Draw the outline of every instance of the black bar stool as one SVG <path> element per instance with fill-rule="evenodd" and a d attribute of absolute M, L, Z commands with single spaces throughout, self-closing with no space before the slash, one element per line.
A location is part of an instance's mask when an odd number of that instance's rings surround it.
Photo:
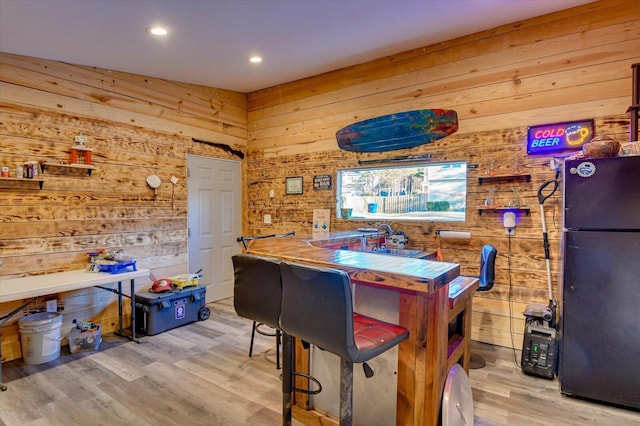
<path fill-rule="evenodd" d="M 258 330 L 259 334 L 276 335 L 276 358 L 277 368 L 280 369 L 280 352 L 281 332 L 279 328 L 279 322 L 281 302 L 281 295 L 280 260 L 277 259 L 244 254 L 231 256 L 234 267 L 234 306 L 237 314 L 242 317 L 253 320 L 253 324 L 249 356 L 252 355 L 254 335 L 259 326 L 263 324 L 275 329 L 274 334 L 268 334 Z"/>
<path fill-rule="evenodd" d="M 270 337 L 276 337 L 276 363 L 277 369 L 280 369 L 280 355 L 281 333 L 278 329 L 267 323 L 257 321 L 253 321 L 249 352 L 248 356 L 252 357 L 254 342 L 256 333 Z M 248 237 L 242 236 L 237 238 L 237 242 L 241 242 L 243 244 L 245 251 L 248 249 L 248 242 L 254 240 L 270 238 L 278 238 L 291 236 L 295 236 L 295 231 L 279 234 L 273 234 Z M 264 325 L 273 329 L 273 331 L 260 329 Z"/>
<path fill-rule="evenodd" d="M 234 268 L 234 306 L 237 314 L 242 317 L 254 320 L 254 328 L 252 332 L 252 342 L 256 322 L 262 323 L 275 329 L 277 334 L 277 351 L 282 336 L 284 364 L 282 378 L 283 400 L 283 425 L 291 425 L 291 398 L 293 379 L 294 375 L 303 376 L 316 383 L 319 390 L 311 391 L 299 389 L 294 390 L 309 393 L 318 393 L 321 389 L 320 383 L 312 377 L 304 374 L 293 372 L 293 355 L 292 338 L 281 332 L 279 324 L 282 297 L 280 260 L 278 259 L 247 254 L 240 254 L 232 256 Z"/>
<path fill-rule="evenodd" d="M 282 301 L 280 327 L 286 337 L 293 336 L 341 357 L 340 378 L 340 426 L 352 425 L 352 401 L 353 363 L 364 363 L 407 339 L 410 334 L 407 329 L 353 312 L 352 298 L 349 275 L 339 270 L 284 262 L 280 263 L 282 282 Z M 291 389 L 291 385 L 284 380 L 291 380 L 291 361 L 289 351 L 290 342 L 285 341 L 283 369 L 283 406 L 290 405 L 290 396 L 285 393 Z"/>
<path fill-rule="evenodd" d="M 480 268 L 479 281 L 480 285 L 477 291 L 488 291 L 494 286 L 495 276 L 495 262 L 497 254 L 497 250 L 494 246 L 487 244 L 482 247 L 480 259 Z M 479 369 L 486 366 L 486 362 L 482 356 L 475 353 L 471 353 L 470 365 L 469 368 L 474 369 Z"/>

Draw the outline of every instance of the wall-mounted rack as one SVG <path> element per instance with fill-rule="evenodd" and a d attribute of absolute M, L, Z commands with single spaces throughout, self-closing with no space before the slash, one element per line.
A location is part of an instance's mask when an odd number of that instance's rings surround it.
<path fill-rule="evenodd" d="M 528 207 L 508 207 L 504 206 L 506 207 L 478 207 L 478 214 L 481 215 L 483 211 L 516 211 L 514 210 L 522 211 L 527 215 L 531 214 L 530 213 L 530 208 Z"/>
<path fill-rule="evenodd" d="M 81 164 L 73 164 L 59 163 L 47 161 L 44 161 L 40 163 L 41 170 L 43 174 L 47 168 L 51 171 L 56 170 L 60 171 L 69 170 L 85 170 L 90 177 L 95 167 L 91 165 Z"/>
<path fill-rule="evenodd" d="M 522 181 L 531 182 L 531 174 L 527 173 L 519 173 L 517 174 L 504 174 L 488 175 L 484 175 L 478 176 L 478 181 L 481 186 L 485 182 L 510 181 Z"/>
<path fill-rule="evenodd" d="M 29 186 L 29 184 L 34 185 L 38 185 L 41 190 L 43 187 L 44 179 L 32 178 L 20 178 L 6 177 L 2 177 L 0 180 L 0 186 L 7 188 L 13 188 L 20 187 Z"/>

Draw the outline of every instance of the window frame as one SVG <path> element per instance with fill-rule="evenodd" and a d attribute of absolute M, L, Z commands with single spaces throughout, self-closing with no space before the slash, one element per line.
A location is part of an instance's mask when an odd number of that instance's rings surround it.
<path fill-rule="evenodd" d="M 468 196 L 469 164 L 465 159 L 456 161 L 432 162 L 424 162 L 398 165 L 393 164 L 371 167 L 342 168 L 337 170 L 336 189 L 336 217 L 347 220 L 373 220 L 396 221 L 451 222 L 466 222 L 466 205 Z M 447 201 L 457 206 L 446 211 L 430 210 L 415 211 L 409 215 L 402 213 L 380 213 L 377 207 L 370 207 L 364 197 L 386 197 L 383 201 L 391 200 L 392 197 L 405 196 L 412 198 L 420 194 L 425 194 L 424 186 L 430 187 L 429 179 L 423 179 L 420 192 L 413 191 L 409 194 L 401 192 L 395 196 L 389 193 L 398 192 L 397 188 L 393 191 L 389 190 L 385 193 L 378 187 L 379 195 L 362 195 L 363 201 L 367 206 L 356 207 L 352 204 L 358 196 L 353 196 L 351 204 L 345 198 L 344 189 L 346 174 L 350 172 L 377 171 L 393 170 L 401 172 L 405 169 L 423 169 L 422 172 L 429 176 L 428 168 L 433 168 L 435 174 L 443 166 L 454 168 L 462 167 L 464 182 L 457 185 L 462 185 L 462 190 L 453 195 Z M 439 185 L 454 184 L 463 179 L 452 176 L 450 178 L 432 179 Z M 343 217 L 343 209 L 350 209 L 355 210 L 347 217 Z M 429 200 L 430 193 L 427 189 L 426 200 L 421 200 L 420 203 L 428 203 L 435 202 Z M 404 179 L 410 178 L 413 174 L 405 174 Z M 459 196 L 463 196 L 462 200 L 456 201 Z"/>

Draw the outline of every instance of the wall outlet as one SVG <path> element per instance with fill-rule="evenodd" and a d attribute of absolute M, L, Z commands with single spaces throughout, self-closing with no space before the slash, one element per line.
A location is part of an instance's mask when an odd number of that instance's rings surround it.
<path fill-rule="evenodd" d="M 49 312 L 57 312 L 57 300 L 55 299 L 51 300 L 47 300 L 46 303 L 46 311 Z"/>
<path fill-rule="evenodd" d="M 274 198 L 275 197 L 275 193 L 273 189 L 272 188 L 269 192 L 269 196 L 270 198 Z"/>
<path fill-rule="evenodd" d="M 264 223 L 267 224 L 271 224 L 271 215 L 269 214 L 265 214 L 264 217 Z"/>
<path fill-rule="evenodd" d="M 515 236 L 515 228 L 505 228 L 505 235 L 511 236 Z"/>

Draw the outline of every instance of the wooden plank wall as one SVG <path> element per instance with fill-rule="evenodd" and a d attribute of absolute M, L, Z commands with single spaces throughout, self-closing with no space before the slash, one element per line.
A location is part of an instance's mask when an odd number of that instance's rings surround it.
<path fill-rule="evenodd" d="M 469 170 L 466 222 L 462 223 L 393 222 L 393 227 L 404 230 L 410 237 L 412 246 L 429 250 L 436 249 L 435 229 L 471 231 L 470 242 L 443 242 L 445 259 L 461 263 L 463 274 L 478 274 L 480 248 L 488 242 L 498 247 L 496 286 L 490 291 L 474 296 L 473 339 L 508 347 L 522 347 L 523 309 L 529 303 L 547 303 L 547 287 L 540 214 L 536 193 L 538 186 L 555 175 L 549 166 L 550 157 L 526 156 L 526 126 L 594 117 L 597 135 L 607 134 L 622 142 L 628 141 L 629 121 L 626 111 L 631 103 L 631 65 L 640 60 L 640 11 L 635 0 L 606 0 L 505 26 L 249 94 L 248 101 L 249 130 L 247 175 L 248 195 L 246 234 L 255 235 L 289 231 L 310 232 L 313 208 L 329 208 L 335 212 L 336 189 L 313 191 L 312 176 L 326 174 L 336 175 L 336 169 L 357 167 L 358 159 L 381 159 L 389 156 L 430 153 L 434 161 L 464 160 L 483 169 L 491 158 L 505 168 L 519 158 L 532 175 L 532 183 L 517 183 L 532 214 L 520 217 L 515 236 L 510 241 L 505 235 L 500 215 L 491 212 L 479 216 L 475 209 L 487 195 L 486 186 L 478 186 L 478 170 Z M 409 150 L 377 154 L 355 154 L 338 150 L 334 133 L 349 123 L 394 112 L 422 108 L 444 108 L 457 110 L 460 120 L 459 132 L 436 143 Z M 561 192 L 545 203 L 546 219 L 550 237 L 554 290 L 556 299 L 560 260 L 561 214 Z M 332 230 L 347 230 L 378 225 L 370 221 L 333 219 Z M 285 195 L 285 177 L 304 176 L 304 195 Z M 498 184 L 497 200 L 507 200 L 513 183 Z M 271 214 L 273 224 L 263 224 L 263 214 Z M 268 197 L 273 188 L 276 197 Z"/>
<path fill-rule="evenodd" d="M 245 94 L 90 67 L 0 53 L 0 163 L 13 168 L 27 160 L 66 160 L 75 134 L 87 135 L 97 169 L 91 177 L 80 174 L 46 174 L 43 191 L 27 187 L 0 187 L 0 256 L 5 264 L 0 270 L 0 279 L 75 269 L 85 265 L 85 251 L 100 247 L 115 249 L 125 247 L 158 276 L 186 271 L 186 153 L 231 159 L 226 151 L 190 142 L 193 137 L 250 150 L 243 169 L 247 184 L 245 234 L 311 230 L 312 208 L 335 208 L 335 191 L 312 191 L 312 176 L 356 166 L 358 159 L 379 159 L 384 154 L 356 155 L 337 150 L 334 131 L 354 121 L 408 109 L 441 107 L 457 109 L 461 120 L 459 133 L 440 142 L 401 153 L 431 153 L 436 161 L 463 160 L 483 166 L 491 156 L 504 165 L 520 156 L 533 175 L 533 183 L 524 185 L 526 200 L 532 207 L 531 216 L 521 218 L 510 248 L 497 215 L 477 216 L 472 209 L 484 198 L 485 190 L 477 185 L 474 172 L 470 172 L 467 222 L 463 224 L 421 223 L 393 223 L 411 235 L 414 246 L 433 250 L 435 229 L 471 230 L 473 236 L 469 243 L 444 243 L 445 257 L 461 262 L 464 274 L 476 274 L 479 248 L 488 241 L 499 248 L 497 285 L 491 292 L 475 296 L 474 339 L 511 347 L 510 329 L 514 330 L 514 346 L 520 346 L 522 323 L 520 312 L 527 303 L 546 301 L 546 287 L 539 215 L 534 192 L 540 183 L 552 177 L 547 158 L 526 157 L 523 144 L 527 125 L 595 117 L 597 133 L 627 141 L 628 118 L 625 112 L 631 101 L 630 63 L 638 62 L 640 12 L 632 0 L 602 1 L 539 18 L 513 24 L 250 94 L 248 103 Z M 67 323 L 74 318 L 100 321 L 106 333 L 115 327 L 114 296 L 106 292 L 88 290 L 57 295 Z M 560 194 L 545 206 L 552 241 L 553 279 L 557 284 L 560 219 Z M 15 322 L 3 328 L 2 360 L 21 357 Z M 305 176 L 305 193 L 300 196 L 284 196 L 285 176 Z M 155 198 L 143 179 L 154 170 L 165 182 Z M 369 222 L 333 220 L 333 229 L 342 230 L 375 224 Z M 176 209 L 171 208 L 171 188 L 167 181 L 173 175 L 180 179 L 175 191 Z M 0 318 L 19 304 L 15 303 L 0 304 Z M 498 195 L 504 198 L 509 194 L 509 184 L 502 184 Z M 262 216 L 271 213 L 274 224 L 263 225 Z M 509 282 L 513 285 L 509 304 Z M 267 196 L 273 188 L 277 197 Z"/>
<path fill-rule="evenodd" d="M 86 251 L 99 248 L 114 250 L 122 248 L 137 257 L 139 267 L 151 269 L 158 278 L 187 272 L 187 229 L 186 154 L 192 154 L 223 158 L 233 158 L 221 149 L 193 142 L 192 138 L 227 144 L 246 152 L 247 138 L 246 94 L 95 68 L 2 53 L 0 57 L 0 164 L 11 168 L 12 177 L 17 166 L 28 160 L 68 161 L 70 146 L 74 144 L 74 137 L 81 133 L 87 137 L 95 169 L 90 177 L 85 173 L 45 171 L 43 189 L 23 184 L 0 187 L 0 257 L 4 264 L 0 270 L 0 280 L 83 268 L 87 262 Z M 46 297 L 57 299 L 64 316 L 63 329 L 65 333 L 73 319 L 97 321 L 105 332 L 113 331 L 117 323 L 116 295 L 100 290 L 88 289 Z M 2 361 L 21 357 L 16 323 L 19 314 L 3 330 Z M 164 181 L 156 196 L 144 179 L 153 171 Z M 0 318 L 22 303 L 18 301 L 0 305 Z M 175 189 L 175 210 L 172 206 L 171 175 L 179 179 Z M 31 312 L 44 308 L 44 297 L 31 307 Z M 149 282 L 140 282 L 138 287 L 148 287 Z"/>

